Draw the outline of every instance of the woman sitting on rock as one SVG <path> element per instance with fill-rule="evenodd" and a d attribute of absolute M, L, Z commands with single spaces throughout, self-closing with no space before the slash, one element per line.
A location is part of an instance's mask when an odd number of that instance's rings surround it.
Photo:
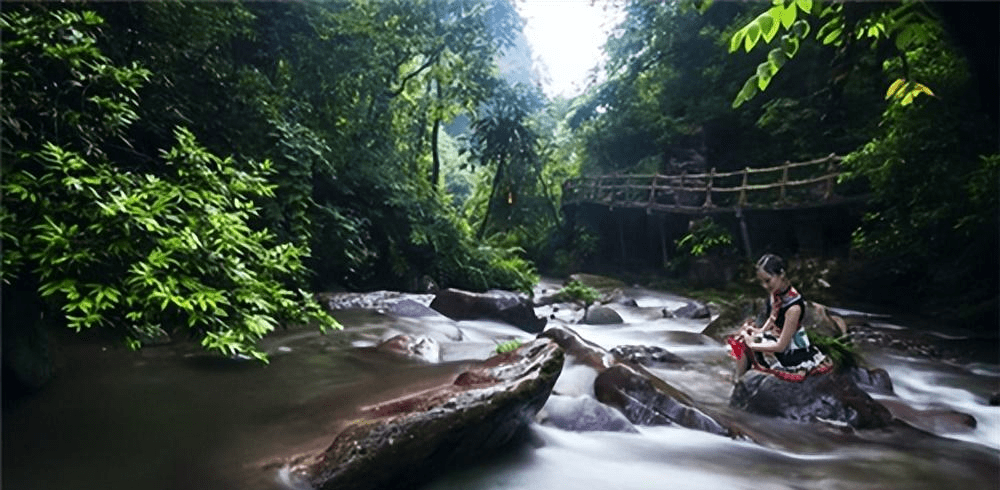
<path fill-rule="evenodd" d="M 750 320 L 744 323 L 739 333 L 728 338 L 733 350 L 732 354 L 737 360 L 737 379 L 750 367 L 788 381 L 802 381 L 807 375 L 824 373 L 832 369 L 832 362 L 815 346 L 811 344 L 801 323 L 805 304 L 804 300 L 785 275 L 785 261 L 777 255 L 767 254 L 760 258 L 756 265 L 756 273 L 761 284 L 768 293 L 766 320 L 759 326 Z"/>

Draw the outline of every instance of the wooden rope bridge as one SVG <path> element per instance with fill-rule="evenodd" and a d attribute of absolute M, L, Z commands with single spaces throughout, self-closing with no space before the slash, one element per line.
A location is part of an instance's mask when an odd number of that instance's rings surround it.
<path fill-rule="evenodd" d="M 840 173 L 839 166 L 842 157 L 833 155 L 805 162 L 790 163 L 768 168 L 745 168 L 741 171 L 719 173 L 713 167 L 709 173 L 669 175 L 628 175 L 616 174 L 569 179 L 563 186 L 563 206 L 591 203 L 616 208 L 638 208 L 658 212 L 700 215 L 731 212 L 749 209 L 795 209 L 842 204 L 867 199 L 867 195 L 860 194 L 851 196 L 839 195 L 833 190 Z"/>
<path fill-rule="evenodd" d="M 676 214 L 694 216 L 734 213 L 737 219 L 747 255 L 753 258 L 745 211 L 797 210 L 826 207 L 862 202 L 868 199 L 868 194 L 854 190 L 837 188 L 837 181 L 841 174 L 839 166 L 842 158 L 834 153 L 822 158 L 803 162 L 785 164 L 767 168 L 745 168 L 741 171 L 717 173 L 713 167 L 708 173 L 669 175 L 627 175 L 617 174 L 583 177 L 566 181 L 563 190 L 563 208 L 571 208 L 584 204 L 593 204 L 615 209 L 645 209 L 646 214 Z M 660 245 L 666 257 L 666 243 Z"/>

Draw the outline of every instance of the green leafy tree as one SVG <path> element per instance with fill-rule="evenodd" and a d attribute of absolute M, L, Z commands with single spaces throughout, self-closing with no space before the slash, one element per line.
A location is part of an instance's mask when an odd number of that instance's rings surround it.
<path fill-rule="evenodd" d="M 991 70 L 977 56 L 965 57 L 956 41 L 969 42 L 965 33 L 993 25 L 955 21 L 969 18 L 955 15 L 955 6 L 945 2 L 859 3 L 839 2 L 823 3 L 797 0 L 773 2 L 767 10 L 743 25 L 730 37 L 730 50 L 753 51 L 757 45 L 770 44 L 773 48 L 737 96 L 733 106 L 739 106 L 776 81 L 807 41 L 836 53 L 834 63 L 846 67 L 828 81 L 832 86 L 878 82 L 886 104 L 877 124 L 863 132 L 867 138 L 845 158 L 845 180 L 861 181 L 870 186 L 874 198 L 861 226 L 854 234 L 854 251 L 868 266 L 854 275 L 863 282 L 851 286 L 869 299 L 891 302 L 904 295 L 909 303 L 919 297 L 924 308 L 970 326 L 996 325 L 997 277 L 991 272 L 997 269 L 996 149 L 998 145 L 995 112 L 983 108 L 995 107 L 995 58 Z M 882 73 L 878 78 L 852 69 L 855 60 L 873 61 Z M 991 10 L 975 5 L 972 12 L 996 16 L 995 4 Z M 955 302 L 956 291 L 963 291 L 960 305 Z"/>
<path fill-rule="evenodd" d="M 837 2 L 824 3 L 811 0 L 773 0 L 771 6 L 734 33 L 730 40 L 729 51 L 734 52 L 742 48 L 749 53 L 761 42 L 772 46 L 765 61 L 759 64 L 754 74 L 745 83 L 732 103 L 737 107 L 767 88 L 780 69 L 798 53 L 801 43 L 809 39 L 811 32 L 816 41 L 848 53 L 864 50 L 881 52 L 885 56 L 897 58 L 903 63 L 894 64 L 896 78 L 887 88 L 885 97 L 907 106 L 920 94 L 935 95 L 931 89 L 913 78 L 907 60 L 907 51 L 942 42 L 942 32 L 931 11 L 927 10 L 923 2 L 848 4 Z"/>
<path fill-rule="evenodd" d="M 472 123 L 473 134 L 471 145 L 472 153 L 481 165 L 493 168 L 493 173 L 482 219 L 476 236 L 482 238 L 491 225 L 500 231 L 510 228 L 510 221 L 517 218 L 517 211 L 532 207 L 519 204 L 524 190 L 533 190 L 541 169 L 536 145 L 538 140 L 537 133 L 530 127 L 528 119 L 532 109 L 538 106 L 538 95 L 522 87 L 512 87 L 500 85 L 494 97 L 486 107 L 484 115 Z"/>
<path fill-rule="evenodd" d="M 221 159 L 202 148 L 189 130 L 176 129 L 174 148 L 162 152 L 154 165 L 111 159 L 109 149 L 128 144 L 126 129 L 138 119 L 138 90 L 151 73 L 136 65 L 116 66 L 97 48 L 95 33 L 103 21 L 93 12 L 25 5 L 3 11 L 2 20 L 6 38 L 0 53 L 5 74 L 2 204 L 0 219 L 4 249 L 2 277 L 6 301 L 43 299 L 69 327 L 78 331 L 98 327 L 119 331 L 133 348 L 147 339 L 185 329 L 200 338 L 204 347 L 229 355 L 241 354 L 267 360 L 255 343 L 282 322 L 316 322 L 321 327 L 338 326 L 307 293 L 286 287 L 301 280 L 303 249 L 277 241 L 267 229 L 253 229 L 249 223 L 258 210 L 254 200 L 273 197 L 273 187 L 265 180 L 270 171 L 269 162 L 238 164 L 233 158 Z"/>

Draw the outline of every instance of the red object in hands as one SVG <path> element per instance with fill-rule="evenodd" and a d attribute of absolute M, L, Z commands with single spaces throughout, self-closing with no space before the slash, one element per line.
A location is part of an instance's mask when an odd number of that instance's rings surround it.
<path fill-rule="evenodd" d="M 730 354 L 734 359 L 739 360 L 743 358 L 744 353 L 748 348 L 744 341 L 740 339 L 735 336 L 729 336 L 727 340 L 733 351 Z"/>

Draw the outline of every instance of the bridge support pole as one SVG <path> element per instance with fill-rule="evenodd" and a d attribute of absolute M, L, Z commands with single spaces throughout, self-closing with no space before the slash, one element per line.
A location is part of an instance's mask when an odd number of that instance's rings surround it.
<path fill-rule="evenodd" d="M 662 265 L 665 270 L 667 268 L 669 261 L 669 256 L 667 250 L 667 245 L 665 231 L 665 222 L 666 218 L 665 215 L 657 215 L 657 221 L 659 232 Z"/>
<path fill-rule="evenodd" d="M 741 207 L 737 207 L 735 213 L 736 216 L 739 221 L 740 230 L 746 254 L 749 260 L 754 260 L 745 216 Z"/>

